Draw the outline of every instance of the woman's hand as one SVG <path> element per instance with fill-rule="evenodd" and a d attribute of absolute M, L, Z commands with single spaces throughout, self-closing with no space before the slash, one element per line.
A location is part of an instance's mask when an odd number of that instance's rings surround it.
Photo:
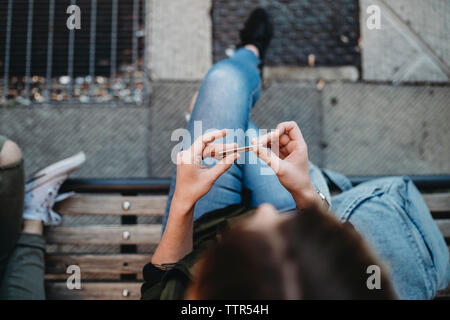
<path fill-rule="evenodd" d="M 222 159 L 213 167 L 209 168 L 201 164 L 202 160 L 207 157 L 213 157 L 219 159 L 219 152 L 234 148 L 238 145 L 236 144 L 209 144 L 217 139 L 225 137 L 227 133 L 226 129 L 208 133 L 198 138 L 189 149 L 179 152 L 177 156 L 177 168 L 176 185 L 174 195 L 174 199 L 191 207 L 210 190 L 215 181 L 226 171 L 230 168 L 233 163 L 239 158 L 239 154 L 235 153 L 227 156 Z"/>
<path fill-rule="evenodd" d="M 309 206 L 317 202 L 317 194 L 311 182 L 309 174 L 309 167 L 307 145 L 296 122 L 281 122 L 274 131 L 265 135 L 252 140 L 252 144 L 259 146 L 254 149 L 255 154 L 272 168 L 276 174 L 281 184 L 291 193 L 295 200 L 299 209 Z"/>
<path fill-rule="evenodd" d="M 175 192 L 171 204 L 170 211 L 165 231 L 152 257 L 151 264 L 158 265 L 162 265 L 176 262 L 187 254 L 192 251 L 193 245 L 193 211 L 195 203 L 208 192 L 214 183 L 240 156 L 236 153 L 229 155 L 221 160 L 213 167 L 209 168 L 201 164 L 203 158 L 212 157 L 219 159 L 219 152 L 227 150 L 236 147 L 236 144 L 223 145 L 221 144 L 209 144 L 212 142 L 223 137 L 227 134 L 226 130 L 219 130 L 204 135 L 198 138 L 189 149 L 178 153 L 177 158 L 177 171 Z"/>

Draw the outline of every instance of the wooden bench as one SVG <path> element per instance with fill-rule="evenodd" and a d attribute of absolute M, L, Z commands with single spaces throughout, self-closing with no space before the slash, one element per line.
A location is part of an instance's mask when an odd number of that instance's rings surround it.
<path fill-rule="evenodd" d="M 120 224 L 112 225 L 64 226 L 50 229 L 46 235 L 48 246 L 114 246 L 120 248 L 120 252 L 104 254 L 94 253 L 73 253 L 69 252 L 48 254 L 46 258 L 46 290 L 48 299 L 139 299 L 142 280 L 142 268 L 151 259 L 151 252 L 139 253 L 138 247 L 152 245 L 156 246 L 160 238 L 162 216 L 165 209 L 169 184 L 169 179 L 76 179 L 67 181 L 62 191 L 74 190 L 77 194 L 56 205 L 55 210 L 64 216 L 111 216 L 120 217 Z M 419 176 L 412 178 L 423 194 L 427 204 L 447 242 L 450 243 L 450 176 L 429 177 Z M 65 282 L 71 274 L 65 273 L 69 265 L 78 265 L 81 271 L 81 289 L 68 290 Z M 157 223 L 147 224 L 137 224 L 139 216 L 156 217 Z M 438 294 L 437 299 L 450 298 L 450 287 Z M 352 183 L 357 184 L 369 179 L 371 177 L 352 177 Z"/>

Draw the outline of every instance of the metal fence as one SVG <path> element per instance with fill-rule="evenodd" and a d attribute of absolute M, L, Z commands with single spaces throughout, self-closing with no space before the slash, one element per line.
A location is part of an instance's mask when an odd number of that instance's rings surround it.
<path fill-rule="evenodd" d="M 0 74 L 3 78 L 0 85 L 0 103 L 8 105 L 21 105 L 59 103 L 112 103 L 121 102 L 143 104 L 148 92 L 146 66 L 146 0 L 0 0 Z M 73 4 L 80 7 L 81 29 L 69 29 L 67 22 L 72 13 L 66 9 Z"/>

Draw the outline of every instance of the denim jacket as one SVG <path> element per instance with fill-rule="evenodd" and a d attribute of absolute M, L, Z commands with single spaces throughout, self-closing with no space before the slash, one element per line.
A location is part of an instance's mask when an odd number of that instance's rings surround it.
<path fill-rule="evenodd" d="M 409 177 L 394 177 L 377 179 L 352 187 L 351 183 L 346 177 L 331 171 L 323 170 L 324 174 L 344 192 L 331 198 L 332 210 L 338 219 L 343 222 L 349 221 L 378 255 L 390 272 L 390 277 L 395 291 L 400 299 L 430 299 L 434 297 L 437 291 L 446 288 L 449 282 L 450 274 L 449 252 L 445 241 L 420 193 Z"/>

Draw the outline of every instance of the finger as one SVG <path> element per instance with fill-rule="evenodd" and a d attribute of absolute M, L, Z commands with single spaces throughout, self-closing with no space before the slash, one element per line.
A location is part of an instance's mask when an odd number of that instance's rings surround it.
<path fill-rule="evenodd" d="M 274 140 L 269 144 L 265 147 L 274 153 L 279 157 L 280 155 L 280 150 L 279 152 L 280 147 L 279 140 Z"/>
<path fill-rule="evenodd" d="M 300 145 L 301 145 L 299 141 L 297 141 L 293 140 L 295 141 L 290 141 L 287 145 L 283 147 L 286 151 L 288 155 L 295 151 L 296 149 L 297 151 Z"/>
<path fill-rule="evenodd" d="M 176 158 L 176 164 L 179 165 L 183 163 L 183 156 L 182 152 L 184 151 L 181 151 L 177 153 Z"/>
<path fill-rule="evenodd" d="M 227 147 L 227 145 L 219 144 L 210 144 L 206 146 L 202 154 L 203 158 L 214 157 L 215 157 L 216 153 L 220 152 L 226 149 Z"/>
<path fill-rule="evenodd" d="M 177 153 L 177 165 L 184 164 L 193 164 L 192 159 L 189 152 L 186 149 L 185 151 L 181 151 Z"/>
<path fill-rule="evenodd" d="M 258 144 L 259 145 L 267 146 L 274 142 L 278 141 L 280 134 L 281 133 L 277 130 L 275 130 L 271 131 L 271 132 L 256 138 L 252 138 L 251 143 L 254 145 Z"/>
<path fill-rule="evenodd" d="M 208 170 L 208 175 L 209 173 L 214 180 L 214 181 L 229 169 L 237 159 L 241 156 L 237 153 L 233 153 L 225 157 L 221 160 L 213 167 Z"/>
<path fill-rule="evenodd" d="M 280 148 L 280 157 L 282 160 L 289 155 L 289 153 L 286 148 L 287 147 L 284 147 Z"/>
<path fill-rule="evenodd" d="M 288 121 L 290 122 L 285 122 L 281 123 L 277 126 L 277 130 L 283 133 L 287 133 L 288 134 L 290 139 L 293 140 L 300 140 L 298 141 L 304 140 L 301 132 L 296 122 L 292 121 Z"/>
<path fill-rule="evenodd" d="M 223 152 L 237 148 L 238 144 L 237 143 L 233 143 L 231 144 L 211 144 L 207 145 L 205 149 L 203 151 L 203 158 L 212 157 L 218 159 L 223 158 L 219 155 Z"/>
<path fill-rule="evenodd" d="M 281 134 L 279 140 L 279 142 L 280 146 L 284 146 L 288 144 L 291 141 L 288 135 L 286 134 Z"/>
<path fill-rule="evenodd" d="M 254 149 L 255 154 L 263 161 L 274 170 L 275 173 L 278 173 L 279 171 L 281 160 L 279 157 L 268 149 L 262 146 L 258 146 L 258 147 Z"/>
<path fill-rule="evenodd" d="M 225 129 L 221 129 L 223 130 L 218 130 L 207 133 L 197 139 L 195 143 L 201 144 L 203 147 L 204 148 L 210 143 L 216 140 L 225 137 L 227 134 L 227 130 Z"/>
<path fill-rule="evenodd" d="M 227 132 L 226 128 L 222 130 L 218 130 L 207 133 L 197 138 L 193 144 L 190 149 L 193 158 L 202 156 L 204 150 L 208 144 L 218 139 L 225 137 L 227 133 Z"/>

